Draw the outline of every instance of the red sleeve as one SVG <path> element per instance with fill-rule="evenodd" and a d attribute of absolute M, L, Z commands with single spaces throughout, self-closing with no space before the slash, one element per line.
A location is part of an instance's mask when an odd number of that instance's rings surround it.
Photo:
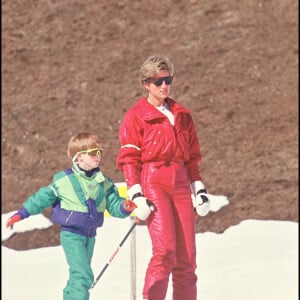
<path fill-rule="evenodd" d="M 139 172 L 141 163 L 140 162 L 141 154 L 142 134 L 142 130 L 141 121 L 139 118 L 137 113 L 131 108 L 125 115 L 120 126 L 119 133 L 119 138 L 121 146 L 117 159 L 117 167 L 123 172 L 127 186 L 129 189 L 133 184 L 140 183 L 140 176 Z"/>
<path fill-rule="evenodd" d="M 194 123 L 192 119 L 192 117 L 189 123 L 190 131 L 189 129 L 190 134 L 189 141 L 189 159 L 187 163 L 186 164 L 188 171 L 188 175 L 191 182 L 198 181 L 198 180 L 202 181 L 202 180 L 199 169 L 199 164 L 201 160 L 200 147 L 199 141 L 197 135 Z"/>

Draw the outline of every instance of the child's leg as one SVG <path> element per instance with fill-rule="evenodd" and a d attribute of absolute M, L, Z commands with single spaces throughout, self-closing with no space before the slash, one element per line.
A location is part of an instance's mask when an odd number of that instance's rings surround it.
<path fill-rule="evenodd" d="M 89 289 L 93 283 L 94 279 L 93 273 L 91 267 L 91 260 L 95 243 L 95 238 L 89 238 L 78 235 L 70 232 L 62 231 L 60 235 L 61 242 L 66 258 L 67 262 L 69 266 L 69 278 L 66 286 L 63 292 L 63 300 L 89 300 Z"/>

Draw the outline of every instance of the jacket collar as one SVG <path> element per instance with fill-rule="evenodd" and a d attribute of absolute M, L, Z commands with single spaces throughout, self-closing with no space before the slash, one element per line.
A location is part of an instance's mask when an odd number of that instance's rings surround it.
<path fill-rule="evenodd" d="M 146 121 L 149 120 L 157 119 L 161 118 L 165 118 L 165 116 L 151 104 L 147 101 L 147 98 L 141 98 L 138 102 L 138 106 L 139 106 L 143 114 L 143 116 Z M 168 105 L 170 110 L 174 115 L 174 116 L 180 113 L 183 113 L 190 114 L 190 111 L 181 105 L 179 104 L 174 100 L 170 98 L 166 98 L 165 102 L 166 101 Z"/>
<path fill-rule="evenodd" d="M 85 171 L 80 168 L 77 163 L 73 163 L 72 170 L 73 168 L 73 172 L 83 177 L 93 179 L 97 181 L 95 182 L 101 182 L 105 180 L 105 178 L 103 174 L 100 169 L 101 168 L 97 168 L 93 170 L 93 175 L 89 177 L 86 175 Z"/>

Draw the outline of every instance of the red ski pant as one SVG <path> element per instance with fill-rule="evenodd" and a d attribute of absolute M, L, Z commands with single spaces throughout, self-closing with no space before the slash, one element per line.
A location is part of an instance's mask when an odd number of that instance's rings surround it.
<path fill-rule="evenodd" d="M 196 265 L 195 224 L 195 217 L 191 199 L 191 195 L 190 184 L 185 166 L 181 163 L 173 163 L 167 164 L 160 162 L 144 163 L 141 174 L 141 181 L 144 195 L 155 204 L 155 210 L 147 220 L 147 225 L 152 243 L 152 255 L 146 272 L 143 293 L 144 299 L 155 300 L 163 300 L 166 296 L 170 274 L 172 274 L 173 292 L 173 300 L 196 300 L 197 296 L 197 289 L 196 287 L 197 277 L 195 273 Z"/>

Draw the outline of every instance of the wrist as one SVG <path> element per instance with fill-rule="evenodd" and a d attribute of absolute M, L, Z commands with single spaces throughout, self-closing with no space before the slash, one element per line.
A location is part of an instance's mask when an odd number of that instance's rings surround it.
<path fill-rule="evenodd" d="M 122 213 L 127 214 L 129 214 L 137 207 L 135 203 L 132 201 L 128 199 L 126 200 L 122 203 L 121 208 Z"/>
<path fill-rule="evenodd" d="M 192 191 L 195 196 L 197 195 L 199 191 L 204 190 L 206 191 L 205 187 L 202 181 L 195 181 L 191 183 L 191 187 Z"/>
<path fill-rule="evenodd" d="M 30 215 L 30 214 L 27 209 L 23 206 L 21 209 L 19 209 L 17 213 L 20 215 L 21 219 L 24 219 L 29 217 Z"/>

